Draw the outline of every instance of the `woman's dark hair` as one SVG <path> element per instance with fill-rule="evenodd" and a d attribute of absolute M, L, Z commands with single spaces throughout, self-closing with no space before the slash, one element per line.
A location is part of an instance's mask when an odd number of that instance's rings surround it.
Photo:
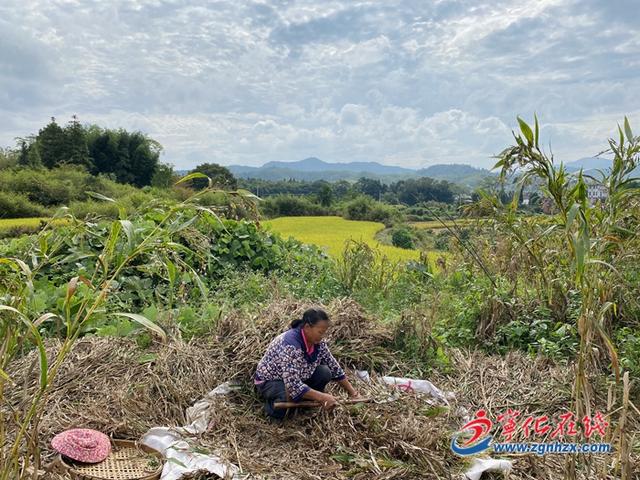
<path fill-rule="evenodd" d="M 321 321 L 328 321 L 329 317 L 325 311 L 321 309 L 316 309 L 310 308 L 303 313 L 302 318 L 292 321 L 289 328 L 296 328 L 301 327 L 305 325 L 314 325 Z"/>

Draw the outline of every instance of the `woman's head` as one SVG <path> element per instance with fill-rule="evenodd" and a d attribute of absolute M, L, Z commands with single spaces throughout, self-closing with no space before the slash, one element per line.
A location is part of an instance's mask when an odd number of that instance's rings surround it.
<path fill-rule="evenodd" d="M 291 328 L 302 328 L 308 341 L 314 343 L 318 343 L 325 337 L 329 324 L 329 318 L 325 310 L 312 308 L 305 311 L 300 319 L 294 320 L 291 324 Z"/>

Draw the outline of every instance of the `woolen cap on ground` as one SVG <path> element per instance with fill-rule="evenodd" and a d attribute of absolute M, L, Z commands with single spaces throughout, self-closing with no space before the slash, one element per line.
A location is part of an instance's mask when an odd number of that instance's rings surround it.
<path fill-rule="evenodd" d="M 55 436 L 52 441 L 52 447 L 61 454 L 75 461 L 86 463 L 97 463 L 101 462 L 107 458 L 111 451 L 111 444 L 108 436 L 98 431 L 90 429 L 72 429 L 63 432 Z"/>

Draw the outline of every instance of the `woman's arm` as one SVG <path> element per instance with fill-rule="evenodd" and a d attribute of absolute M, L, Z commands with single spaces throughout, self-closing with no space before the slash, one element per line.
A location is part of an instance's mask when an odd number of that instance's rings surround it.
<path fill-rule="evenodd" d="M 332 381 L 339 382 L 345 378 L 346 378 L 344 370 L 340 366 L 336 359 L 334 358 L 325 342 L 321 342 L 318 346 L 319 349 L 318 356 L 320 363 L 325 365 L 329 368 L 332 377 Z"/>
<path fill-rule="evenodd" d="M 332 374 L 333 378 L 351 398 L 356 398 L 360 396 L 346 377 L 345 373 L 331 353 L 327 345 L 323 342 L 320 347 L 321 349 L 319 353 L 321 360 L 321 362 L 328 366 Z"/>
<path fill-rule="evenodd" d="M 286 346 L 282 348 L 277 360 L 288 397 L 295 402 L 299 401 L 303 398 L 307 398 L 306 394 L 312 389 L 303 382 L 299 372 L 302 370 L 304 360 L 301 351 L 291 346 Z"/>
<path fill-rule="evenodd" d="M 336 406 L 337 402 L 336 398 L 329 394 L 312 389 L 308 389 L 302 396 L 302 398 L 319 402 L 325 410 L 331 410 Z"/>

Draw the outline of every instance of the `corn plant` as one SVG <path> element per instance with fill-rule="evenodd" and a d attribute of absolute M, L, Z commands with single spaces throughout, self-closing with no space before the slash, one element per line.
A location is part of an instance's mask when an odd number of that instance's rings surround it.
<path fill-rule="evenodd" d="M 503 179 L 516 171 L 520 176 L 511 211 L 515 211 L 520 190 L 529 179 L 536 178 L 542 181 L 543 193 L 551 199 L 557 212 L 556 222 L 542 232 L 543 237 L 556 232 L 563 245 L 571 267 L 571 287 L 580 293 L 581 303 L 577 326 L 580 338 L 580 347 L 577 362 L 577 372 L 574 389 L 576 412 L 580 418 L 585 414 L 589 415 L 593 399 L 593 390 L 588 380 L 590 372 L 597 370 L 600 357 L 598 353 L 604 351 L 617 380 L 620 376 L 618 357 L 615 347 L 610 337 L 611 325 L 618 315 L 621 278 L 617 267 L 628 257 L 634 235 L 632 225 L 638 221 L 632 217 L 640 199 L 640 183 L 631 176 L 640 163 L 640 137 L 633 135 L 628 119 L 624 119 L 624 127 L 618 127 L 618 139 L 609 139 L 609 148 L 605 153 L 613 155 L 611 171 L 600 172 L 600 178 L 585 176 L 582 171 L 573 177 L 562 164 L 557 165 L 540 147 L 538 121 L 536 117 L 533 130 L 524 120 L 518 118 L 520 132 L 514 135 L 517 144 L 502 151 L 495 167 L 500 168 Z M 604 204 L 590 202 L 587 193 L 589 181 L 607 187 L 608 197 Z M 530 241 L 511 230 L 517 243 L 525 246 Z M 544 262 L 546 257 L 532 254 L 538 262 Z"/>

